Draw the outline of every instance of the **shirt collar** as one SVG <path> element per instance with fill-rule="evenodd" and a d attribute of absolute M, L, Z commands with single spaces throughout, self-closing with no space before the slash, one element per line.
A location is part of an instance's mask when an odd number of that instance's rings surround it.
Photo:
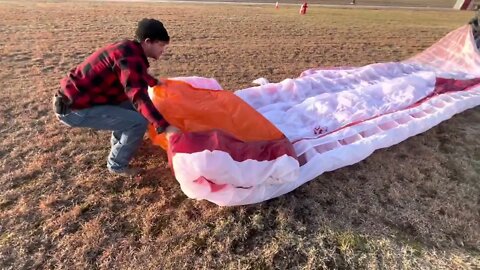
<path fill-rule="evenodd" d="M 133 43 L 138 47 L 140 52 L 141 52 L 141 56 L 145 62 L 147 68 L 149 68 L 150 67 L 149 62 L 147 56 L 146 56 L 142 46 L 141 45 L 138 41 L 134 40 Z"/>

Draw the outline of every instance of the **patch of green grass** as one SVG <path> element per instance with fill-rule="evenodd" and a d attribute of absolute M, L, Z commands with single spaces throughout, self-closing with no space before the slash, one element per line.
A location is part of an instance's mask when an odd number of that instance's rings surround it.
<path fill-rule="evenodd" d="M 341 232 L 336 235 L 337 244 L 340 252 L 344 254 L 350 254 L 355 252 L 356 251 L 362 252 L 363 251 L 367 251 L 368 249 L 368 242 L 366 238 L 352 232 L 348 231 L 343 231 L 345 232 Z"/>

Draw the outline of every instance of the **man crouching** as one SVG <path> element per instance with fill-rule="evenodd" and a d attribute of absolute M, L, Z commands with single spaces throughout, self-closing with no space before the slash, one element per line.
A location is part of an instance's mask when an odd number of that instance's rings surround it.
<path fill-rule="evenodd" d="M 154 19 L 142 19 L 138 24 L 136 32 L 136 40 L 126 40 L 110 44 L 96 51 L 88 57 L 78 66 L 70 71 L 66 77 L 61 80 L 61 86 L 54 98 L 54 109 L 58 119 L 63 123 L 71 127 L 82 127 L 100 130 L 111 130 L 111 149 L 107 161 L 107 167 L 110 172 L 125 176 L 133 176 L 139 173 L 138 169 L 129 167 L 129 163 L 142 141 L 149 122 L 153 124 L 159 134 L 164 132 L 168 125 L 164 118 L 155 108 L 148 95 L 148 87 L 158 84 L 157 80 L 146 72 L 149 67 L 148 58 L 158 59 L 164 52 L 170 41 L 169 35 L 161 22 Z"/>

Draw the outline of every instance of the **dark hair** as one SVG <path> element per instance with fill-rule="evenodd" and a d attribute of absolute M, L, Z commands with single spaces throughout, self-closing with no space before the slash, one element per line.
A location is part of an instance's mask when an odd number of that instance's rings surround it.
<path fill-rule="evenodd" d="M 137 29 L 135 33 L 135 37 L 137 41 L 141 42 L 148 38 L 153 41 L 160 41 L 169 42 L 170 38 L 167 31 L 161 22 L 157 20 L 145 18 L 138 22 Z"/>

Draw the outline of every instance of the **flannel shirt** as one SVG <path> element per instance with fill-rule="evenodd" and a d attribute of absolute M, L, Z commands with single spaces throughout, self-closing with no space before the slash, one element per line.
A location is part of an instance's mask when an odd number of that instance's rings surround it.
<path fill-rule="evenodd" d="M 70 71 L 68 75 L 61 80 L 61 93 L 69 99 L 71 109 L 83 109 L 100 105 L 117 105 L 127 100 L 131 101 L 137 111 L 140 113 L 157 128 L 165 129 L 168 125 L 167 122 L 154 106 L 148 95 L 148 86 L 153 86 L 159 83 L 157 80 L 147 73 L 149 63 L 140 43 L 134 41 L 126 40 L 120 42 L 114 43 L 97 50 L 78 66 Z"/>

